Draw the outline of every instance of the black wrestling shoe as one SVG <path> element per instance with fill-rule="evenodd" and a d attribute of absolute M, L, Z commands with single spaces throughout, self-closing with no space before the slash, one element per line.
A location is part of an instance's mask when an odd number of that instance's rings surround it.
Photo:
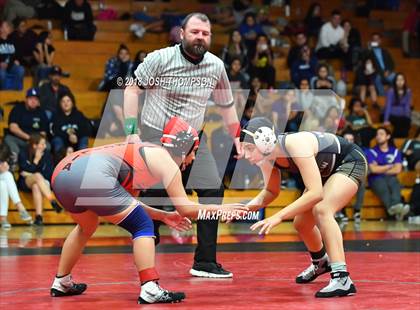
<path fill-rule="evenodd" d="M 61 207 L 56 200 L 52 200 L 50 203 L 53 208 L 54 209 L 56 213 L 61 213 L 63 209 Z"/>
<path fill-rule="evenodd" d="M 165 303 L 177 303 L 182 301 L 186 297 L 184 292 L 171 292 L 160 287 L 158 283 L 153 281 L 149 281 L 141 286 L 141 291 L 140 295 L 138 299 L 138 304 L 142 304 Z"/>
<path fill-rule="evenodd" d="M 233 274 L 229 271 L 226 270 L 222 268 L 221 264 L 216 263 L 212 262 L 194 262 L 192 269 L 190 269 L 190 273 L 191 275 L 196 277 L 213 278 L 232 278 Z"/>
<path fill-rule="evenodd" d="M 349 276 L 349 272 L 335 272 L 331 274 L 331 279 L 328 285 L 322 289 L 318 291 L 315 295 L 315 297 L 320 298 L 342 297 L 354 295 L 356 293 L 356 289 L 352 281 Z"/>
<path fill-rule="evenodd" d="M 50 295 L 53 297 L 60 297 L 78 295 L 82 294 L 87 288 L 87 284 L 81 283 L 73 283 L 71 275 L 67 275 L 67 276 L 60 278 L 55 277 L 53 284 L 50 291 Z"/>

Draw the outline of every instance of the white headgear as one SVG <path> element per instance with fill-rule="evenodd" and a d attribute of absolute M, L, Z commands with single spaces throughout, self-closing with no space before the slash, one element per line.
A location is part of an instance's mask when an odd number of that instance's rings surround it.
<path fill-rule="evenodd" d="M 274 128 L 264 127 L 259 128 L 253 133 L 245 129 L 241 130 L 247 134 L 251 135 L 253 137 L 254 143 L 260 152 L 265 156 L 269 155 L 274 149 L 277 143 L 277 138 L 275 133 Z"/>

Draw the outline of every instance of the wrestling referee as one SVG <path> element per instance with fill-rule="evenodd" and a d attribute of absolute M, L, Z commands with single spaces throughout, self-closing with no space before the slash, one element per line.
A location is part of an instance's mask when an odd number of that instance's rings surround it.
<path fill-rule="evenodd" d="M 183 20 L 181 34 L 181 44 L 161 49 L 148 54 L 143 63 L 139 65 L 135 72 L 135 85 L 127 85 L 124 92 L 124 104 L 125 130 L 127 135 L 136 134 L 138 123 L 137 119 L 139 94 L 146 91 L 141 117 L 141 140 L 159 144 L 163 128 L 172 116 L 177 116 L 183 119 L 198 131 L 202 131 L 206 108 L 210 97 L 219 109 L 225 124 L 233 139 L 238 155 L 242 156 L 239 140 L 240 127 L 228 78 L 225 70 L 223 61 L 208 51 L 211 43 L 211 23 L 207 16 L 201 13 L 191 13 Z M 188 181 L 187 187 L 192 189 L 197 193 L 200 203 L 209 204 L 221 204 L 224 196 L 224 188 L 219 176 L 215 161 L 204 140 L 202 139 L 193 165 L 186 168 L 183 172 L 183 179 Z M 218 221 L 197 221 L 197 236 L 198 244 L 195 251 L 194 262 L 189 274 L 197 277 L 228 278 L 232 277 L 232 273 L 222 268 L 221 264 L 217 263 L 216 254 Z"/>

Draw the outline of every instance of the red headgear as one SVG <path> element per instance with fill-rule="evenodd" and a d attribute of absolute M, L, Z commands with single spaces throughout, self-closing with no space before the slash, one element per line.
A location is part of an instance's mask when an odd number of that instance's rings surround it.
<path fill-rule="evenodd" d="M 172 117 L 163 130 L 163 134 L 161 138 L 162 145 L 166 148 L 173 154 L 177 156 L 187 156 L 195 147 L 199 145 L 199 139 L 197 131 L 186 122 L 178 117 Z"/>

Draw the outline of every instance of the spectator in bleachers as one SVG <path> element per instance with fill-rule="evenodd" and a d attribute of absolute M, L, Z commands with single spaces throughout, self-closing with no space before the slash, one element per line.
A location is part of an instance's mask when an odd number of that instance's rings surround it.
<path fill-rule="evenodd" d="M 118 78 L 123 78 L 124 83 L 127 77 L 131 76 L 133 69 L 133 63 L 130 58 L 130 52 L 127 46 L 123 44 L 118 47 L 117 55 L 113 57 L 108 60 L 105 66 L 105 70 L 104 79 L 100 83 L 98 87 L 98 91 L 110 91 L 111 89 L 118 88 L 117 81 Z"/>
<path fill-rule="evenodd" d="M 131 73 L 131 74 L 134 78 L 134 71 L 137 69 L 138 65 L 142 63 L 147 55 L 147 52 L 143 50 L 139 50 L 136 54 L 134 59 L 132 68 Z"/>
<path fill-rule="evenodd" d="M 269 9 L 267 8 L 261 7 L 263 8 L 260 8 L 257 14 L 256 19 L 257 24 L 261 25 L 263 33 L 265 33 L 269 38 L 278 37 L 280 33 L 275 24 L 271 20 L 270 22 L 269 13 Z"/>
<path fill-rule="evenodd" d="M 319 3 L 315 2 L 310 6 L 306 15 L 304 21 L 306 32 L 307 33 L 309 37 L 313 37 L 318 38 L 319 32 L 321 28 L 324 23 L 321 16 L 321 6 Z"/>
<path fill-rule="evenodd" d="M 257 39 L 256 49 L 254 54 L 250 57 L 251 61 L 249 68 L 249 75 L 252 77 L 258 77 L 262 83 L 264 83 L 267 88 L 275 88 L 275 69 L 273 65 L 273 53 L 270 46 L 270 43 L 266 35 L 259 35 Z"/>
<path fill-rule="evenodd" d="M 339 135 L 344 131 L 345 127 L 345 120 L 342 116 L 339 110 L 336 106 L 330 106 L 327 111 L 325 115 L 325 117 L 321 123 L 320 130 L 324 132 L 327 132 Z"/>
<path fill-rule="evenodd" d="M 216 6 L 215 8 L 215 12 L 209 15 L 210 20 L 215 20 L 220 25 L 228 29 L 234 28 L 237 25 L 236 20 L 233 13 L 233 9 L 231 6 L 227 5 L 225 6 Z"/>
<path fill-rule="evenodd" d="M 381 34 L 377 33 L 373 33 L 371 41 L 369 44 L 370 52 L 375 63 L 375 67 L 378 71 L 378 75 L 376 77 L 376 81 L 375 85 L 377 89 L 379 95 L 382 96 L 385 94 L 384 88 L 384 84 L 392 84 L 395 77 L 394 66 L 394 61 L 391 55 L 387 49 L 381 47 Z"/>
<path fill-rule="evenodd" d="M 86 117 L 76 108 L 75 99 L 72 94 L 67 94 L 60 97 L 59 109 L 53 118 L 51 131 L 52 137 L 51 143 L 53 152 L 55 154 L 62 152 L 62 150 L 70 147 L 75 151 L 86 148 L 88 147 L 89 127 L 89 123 Z"/>
<path fill-rule="evenodd" d="M 239 31 L 234 29 L 230 35 L 228 44 L 223 48 L 221 58 L 225 64 L 227 68 L 231 63 L 234 58 L 239 58 L 242 64 L 245 68 L 248 64 L 248 52 L 245 44 Z"/>
<path fill-rule="evenodd" d="M 316 76 L 316 71 L 318 62 L 316 58 L 312 53 L 311 49 L 307 44 L 300 49 L 300 57 L 292 64 L 290 72 L 291 79 L 295 86 L 299 86 L 301 80 L 304 79 L 310 80 Z"/>
<path fill-rule="evenodd" d="M 69 40 L 84 40 L 93 41 L 96 31 L 96 27 L 93 22 L 92 8 L 87 0 L 69 0 L 66 4 L 64 9 L 64 13 L 63 26 L 65 32 L 67 32 L 67 36 Z"/>
<path fill-rule="evenodd" d="M 415 170 L 417 173 L 417 178 L 419 178 L 420 176 L 420 128 L 418 128 L 415 137 L 412 139 L 407 139 L 404 143 L 401 151 L 406 159 L 407 161 L 409 171 L 410 170 Z"/>
<path fill-rule="evenodd" d="M 7 220 L 8 209 L 9 203 L 9 196 L 13 203 L 16 207 L 22 220 L 26 222 L 31 223 L 33 218 L 29 215 L 21 201 L 17 188 L 13 175 L 9 170 L 9 166 L 8 162 L 10 159 L 11 154 L 9 148 L 4 144 L 0 144 L 0 223 L 2 229 L 11 229 L 11 224 Z"/>
<path fill-rule="evenodd" d="M 392 123 L 393 129 L 393 133 L 394 137 L 407 137 L 410 129 L 411 123 L 411 116 L 412 94 L 411 90 L 408 88 L 407 83 L 405 76 L 401 73 L 397 73 L 393 82 L 393 85 L 387 92 L 384 114 L 384 125 L 387 126 Z"/>
<path fill-rule="evenodd" d="M 390 216 L 395 216 L 397 220 L 402 220 L 409 211 L 410 209 L 409 205 L 404 205 L 401 198 L 401 185 L 396 176 L 402 171 L 402 156 L 398 149 L 393 145 L 391 133 L 388 129 L 384 127 L 377 128 L 376 140 L 377 144 L 374 148 L 367 150 L 366 155 L 368 161 L 370 173 L 368 176 L 368 180 L 369 184 L 376 196 L 381 200 Z"/>
<path fill-rule="evenodd" d="M 233 58 L 231 62 L 230 66 L 227 72 L 228 78 L 230 82 L 232 90 L 233 89 L 247 89 L 248 81 L 248 80 L 244 73 L 241 72 L 242 68 L 242 64 L 240 59 L 238 58 Z"/>
<path fill-rule="evenodd" d="M 237 25 L 239 25 L 244 19 L 247 13 L 251 13 L 255 11 L 254 7 L 252 5 L 252 0 L 232 0 L 232 2 L 233 14 Z"/>
<path fill-rule="evenodd" d="M 37 34 L 32 30 L 27 28 L 27 23 L 26 19 L 16 18 L 13 22 L 14 30 L 9 36 L 10 41 L 15 45 L 16 51 L 15 55 L 20 64 L 27 68 L 31 68 L 36 63 L 33 51 L 38 40 Z"/>
<path fill-rule="evenodd" d="M 8 0 L 5 4 L 3 11 L 3 19 L 9 22 L 11 22 L 17 18 L 31 18 L 35 16 L 36 12 L 34 8 L 30 5 L 26 4 L 25 1 L 15 0 Z"/>
<path fill-rule="evenodd" d="M 360 99 L 356 98 L 352 98 L 349 105 L 349 114 L 346 118 L 353 135 L 356 136 L 362 147 L 369 148 L 371 140 L 375 137 L 376 133 L 375 129 L 372 127 L 372 123 L 370 115 L 365 105 Z"/>
<path fill-rule="evenodd" d="M 319 33 L 318 42 L 316 48 L 316 52 L 319 59 L 341 58 L 343 54 L 342 46 L 341 48 L 340 43 L 344 36 L 344 29 L 340 26 L 341 20 L 341 13 L 335 9 L 331 14 L 331 19 L 322 26 Z"/>
<path fill-rule="evenodd" d="M 316 72 L 316 76 L 312 77 L 310 81 L 311 87 L 313 89 L 328 89 L 335 90 L 336 84 L 335 78 L 329 74 L 329 70 L 327 65 L 325 64 L 320 64 L 317 68 Z"/>
<path fill-rule="evenodd" d="M 61 81 L 62 77 L 65 76 L 62 70 L 59 66 L 53 66 L 50 71 L 49 78 L 49 82 L 43 83 L 39 90 L 41 106 L 46 112 L 48 119 L 51 120 L 54 113 L 56 112 L 60 98 L 65 94 L 71 93 L 71 90 L 67 86 L 62 84 Z"/>
<path fill-rule="evenodd" d="M 0 24 L 0 89 L 5 90 L 23 90 L 24 68 L 16 58 L 16 49 L 12 41 L 8 38 L 12 30 L 10 24 L 6 21 L 2 21 Z"/>
<path fill-rule="evenodd" d="M 50 154 L 46 149 L 46 138 L 36 133 L 31 135 L 26 148 L 21 152 L 19 154 L 19 171 L 18 188 L 25 192 L 32 192 L 33 202 L 36 214 L 34 224 L 37 225 L 42 225 L 43 223 L 42 213 L 43 209 L 43 196 L 48 200 L 55 211 L 60 212 L 61 208 L 55 200 L 50 187 L 50 182 L 53 171 L 53 162 Z"/>
<path fill-rule="evenodd" d="M 412 51 L 411 46 L 411 42 L 410 42 L 412 37 L 416 38 L 418 42 L 420 35 L 420 2 L 417 2 L 417 6 L 407 17 L 404 22 L 402 36 L 402 48 L 403 52 L 406 57 L 410 57 Z"/>
<path fill-rule="evenodd" d="M 375 61 L 373 60 L 372 55 L 367 55 L 362 61 L 359 65 L 356 71 L 354 85 L 355 89 L 358 89 L 358 96 L 364 103 L 366 99 L 367 91 L 369 91 L 370 97 L 375 106 L 377 102 L 377 92 L 375 87 L 376 79 L 377 81 L 378 72 Z"/>
<path fill-rule="evenodd" d="M 291 68 L 294 63 L 301 58 L 301 48 L 304 46 L 308 46 L 308 41 L 305 33 L 303 32 L 297 32 L 294 37 L 294 43 L 295 43 L 289 50 L 287 58 L 287 63 L 289 68 Z"/>
<path fill-rule="evenodd" d="M 250 55 L 254 55 L 255 51 L 256 51 L 256 47 L 258 36 L 262 35 L 263 31 L 261 25 L 257 23 L 255 14 L 253 13 L 247 13 L 244 18 L 244 19 L 239 28 L 239 31 L 241 35 L 244 39 L 245 44 L 247 48 L 249 56 Z"/>
<path fill-rule="evenodd" d="M 343 58 L 344 66 L 345 70 L 353 70 L 353 65 L 357 63 L 357 59 L 359 58 L 359 54 L 361 51 L 361 39 L 360 32 L 356 28 L 352 27 L 350 20 L 345 20 L 341 23 L 344 30 L 344 35 L 340 42 L 340 45 L 343 52 Z"/>
<path fill-rule="evenodd" d="M 35 58 L 36 62 L 34 81 L 34 85 L 38 88 L 40 82 L 47 79 L 51 71 L 54 61 L 55 49 L 52 43 L 52 34 L 48 31 L 44 31 L 39 34 L 38 40 L 33 51 L 33 54 Z"/>
<path fill-rule="evenodd" d="M 310 88 L 310 80 L 307 78 L 302 78 L 299 83 L 299 85 L 298 102 L 304 112 L 305 111 L 311 108 L 313 102 L 314 96 L 314 95 Z"/>
<path fill-rule="evenodd" d="M 5 144 L 7 144 L 13 155 L 12 155 L 15 161 L 18 155 L 22 149 L 26 148 L 30 135 L 34 133 L 38 133 L 46 137 L 49 127 L 49 122 L 45 112 L 40 106 L 39 96 L 39 92 L 36 88 L 32 88 L 27 91 L 26 96 L 25 104 L 18 104 L 11 110 L 8 121 L 9 123 L 9 128 L 4 140 Z"/>
<path fill-rule="evenodd" d="M 271 118 L 276 127 L 282 132 L 296 132 L 300 124 L 301 116 L 299 111 L 301 110 L 298 104 L 296 96 L 296 89 L 289 89 L 287 90 L 282 90 L 280 100 L 276 100 L 272 105 L 272 116 Z"/>

